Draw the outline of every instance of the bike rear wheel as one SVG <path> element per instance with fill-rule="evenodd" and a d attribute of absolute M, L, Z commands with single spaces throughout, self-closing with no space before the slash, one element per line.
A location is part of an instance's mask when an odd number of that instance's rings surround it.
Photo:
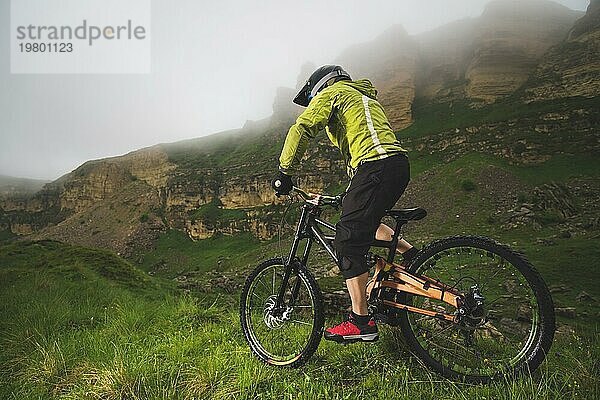
<path fill-rule="evenodd" d="M 457 316 L 457 322 L 451 322 L 432 317 L 401 311 L 398 315 L 400 326 L 408 344 L 416 355 L 430 367 L 445 377 L 475 383 L 487 383 L 493 380 L 504 379 L 535 370 L 543 361 L 552 344 L 555 327 L 554 308 L 550 294 L 540 275 L 524 257 L 507 247 L 487 238 L 471 236 L 456 236 L 435 241 L 423 249 L 408 268 L 408 272 L 417 275 L 425 275 L 453 287 L 466 295 L 473 306 L 466 314 Z M 399 301 L 412 306 L 449 313 L 458 311 L 446 303 L 428 298 L 401 293 L 398 297 Z M 480 300 L 481 306 L 474 306 Z"/>
<path fill-rule="evenodd" d="M 285 268 L 284 258 L 274 258 L 261 263 L 247 278 L 240 298 L 240 320 L 244 335 L 252 351 L 260 360 L 271 365 L 297 367 L 303 365 L 317 349 L 322 336 L 324 317 L 322 296 L 316 280 L 302 265 L 298 265 L 290 277 L 285 293 L 283 307 L 275 309 L 276 298 L 282 284 Z M 293 287 L 298 287 L 297 296 L 292 300 Z"/>

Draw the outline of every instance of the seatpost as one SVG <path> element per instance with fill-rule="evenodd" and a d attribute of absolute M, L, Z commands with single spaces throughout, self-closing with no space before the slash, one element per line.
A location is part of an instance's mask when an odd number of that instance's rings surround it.
<path fill-rule="evenodd" d="M 390 250 L 388 254 L 387 262 L 391 264 L 393 263 L 398 243 L 398 238 L 400 234 L 400 231 L 402 227 L 407 221 L 402 220 L 398 219 L 397 221 L 396 219 L 396 224 L 392 238 Z"/>

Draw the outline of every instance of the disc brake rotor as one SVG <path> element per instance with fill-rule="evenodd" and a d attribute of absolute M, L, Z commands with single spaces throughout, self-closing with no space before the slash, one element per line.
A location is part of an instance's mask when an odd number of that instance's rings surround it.
<path fill-rule="evenodd" d="M 272 295 L 267 298 L 263 310 L 263 319 L 265 324 L 271 329 L 278 329 L 282 327 L 290 318 L 292 310 L 292 307 L 286 307 L 285 310 L 276 310 L 277 295 Z"/>

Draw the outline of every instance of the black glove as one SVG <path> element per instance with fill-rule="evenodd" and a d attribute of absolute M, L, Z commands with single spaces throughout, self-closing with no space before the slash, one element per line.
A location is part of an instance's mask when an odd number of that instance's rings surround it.
<path fill-rule="evenodd" d="M 292 189 L 293 185 L 292 178 L 288 175 L 280 171 L 279 171 L 275 178 L 271 182 L 272 187 L 275 191 L 277 196 L 289 194 Z"/>

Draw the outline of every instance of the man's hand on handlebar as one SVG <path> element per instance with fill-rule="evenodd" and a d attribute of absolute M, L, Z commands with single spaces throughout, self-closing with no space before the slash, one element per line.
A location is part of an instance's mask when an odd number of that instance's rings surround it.
<path fill-rule="evenodd" d="M 279 171 L 275 178 L 271 181 L 271 185 L 274 190 L 277 197 L 289 194 L 294 186 L 291 176 L 288 175 L 280 171 Z"/>
<path fill-rule="evenodd" d="M 325 205 L 331 206 L 336 208 L 340 206 L 343 198 L 343 194 L 335 196 L 331 196 L 315 193 L 308 193 L 298 187 L 294 186 L 291 176 L 287 175 L 279 170 L 275 178 L 271 181 L 271 185 L 274 190 L 277 197 L 290 194 L 292 191 L 296 193 L 305 201 L 318 206 Z"/>

